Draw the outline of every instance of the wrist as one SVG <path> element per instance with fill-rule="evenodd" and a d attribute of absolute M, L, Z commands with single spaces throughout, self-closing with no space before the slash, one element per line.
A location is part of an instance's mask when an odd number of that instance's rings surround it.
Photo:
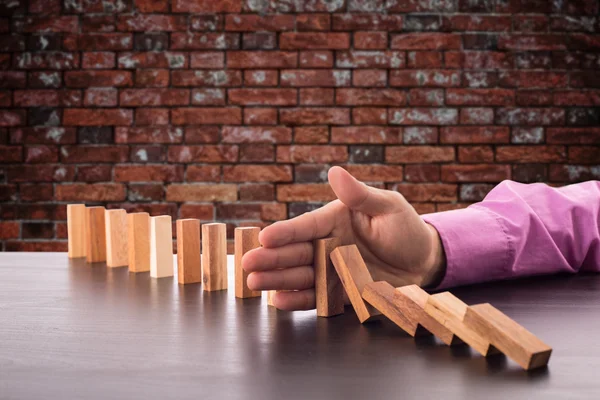
<path fill-rule="evenodd" d="M 446 269 L 446 258 L 442 242 L 439 234 L 435 227 L 427 223 L 426 225 L 429 231 L 431 243 L 430 248 L 429 256 L 424 269 L 424 274 L 421 286 L 426 287 L 435 287 L 443 280 Z"/>

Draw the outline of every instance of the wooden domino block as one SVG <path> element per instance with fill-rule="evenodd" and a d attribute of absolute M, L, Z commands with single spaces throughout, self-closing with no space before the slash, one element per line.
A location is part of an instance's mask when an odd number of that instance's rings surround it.
<path fill-rule="evenodd" d="M 240 227 L 235 229 L 234 234 L 234 241 L 235 253 L 234 257 L 235 261 L 235 296 L 241 298 L 260 297 L 262 293 L 261 291 L 253 291 L 248 288 L 247 283 L 247 278 L 249 274 L 242 268 L 242 258 L 245 253 L 260 246 L 258 239 L 260 228 L 258 227 Z"/>
<path fill-rule="evenodd" d="M 341 245 L 341 239 L 336 237 L 331 238 L 319 239 L 314 241 L 314 263 L 315 283 L 316 303 L 317 315 L 321 317 L 330 317 L 344 313 L 344 289 L 332 263 L 330 257 L 331 252 L 337 247 Z"/>
<path fill-rule="evenodd" d="M 143 272 L 148 272 L 150 269 L 150 218 L 148 213 L 144 212 L 128 214 L 128 233 L 129 255 L 129 271 L 134 273 Z"/>
<path fill-rule="evenodd" d="M 273 301 L 273 297 L 277 291 L 275 290 L 270 290 L 268 291 L 267 292 L 267 305 L 270 306 L 274 306 Z"/>
<path fill-rule="evenodd" d="M 200 221 L 197 219 L 181 219 L 176 221 L 177 241 L 177 256 L 178 282 L 181 284 L 201 283 L 201 264 L 200 241 Z"/>
<path fill-rule="evenodd" d="M 434 335 L 447 345 L 455 345 L 464 343 L 447 328 L 425 312 L 425 307 L 430 295 L 417 285 L 408 285 L 395 289 L 395 297 L 394 302 L 399 305 L 401 309 L 406 310 L 404 314 Z"/>
<path fill-rule="evenodd" d="M 444 292 L 429 296 L 428 300 L 425 307 L 425 311 L 437 321 L 446 327 L 463 341 L 473 348 L 483 356 L 487 356 L 498 353 L 497 349 L 492 346 L 488 340 L 484 338 L 468 326 L 464 324 L 464 319 L 468 306 L 463 302 L 449 292 Z"/>
<path fill-rule="evenodd" d="M 517 363 L 526 370 L 529 370 L 541 367 L 546 366 L 551 355 L 552 349 L 530 332 L 490 304 L 486 303 L 472 306 L 467 309 L 464 321 L 466 325 L 485 339 L 490 341 L 491 344 Z"/>
<path fill-rule="evenodd" d="M 361 323 L 371 320 L 380 315 L 379 311 L 370 305 L 365 303 L 362 297 L 362 292 L 366 284 L 374 282 L 364 262 L 356 245 L 339 246 L 331 252 L 331 259 L 347 294 Z"/>
<path fill-rule="evenodd" d="M 105 207 L 87 207 L 85 216 L 86 236 L 86 259 L 88 263 L 106 262 L 106 247 L 105 224 Z"/>
<path fill-rule="evenodd" d="M 211 223 L 202 225 L 202 278 L 205 291 L 215 291 L 227 289 L 227 252 L 226 225 L 222 223 Z"/>
<path fill-rule="evenodd" d="M 172 218 L 167 215 L 151 217 L 150 222 L 150 277 L 157 278 L 170 277 L 174 275 L 173 266 L 172 224 Z"/>
<path fill-rule="evenodd" d="M 127 214 L 125 210 L 121 209 L 115 210 L 105 210 L 105 217 L 106 241 L 106 262 L 108 267 L 120 267 L 128 265 L 128 239 Z"/>
<path fill-rule="evenodd" d="M 86 257 L 86 231 L 85 224 L 86 208 L 84 204 L 69 204 L 67 207 L 67 221 L 68 243 L 68 258 L 77 258 Z"/>
<path fill-rule="evenodd" d="M 387 282 L 381 281 L 377 282 L 372 282 L 365 284 L 361 297 L 411 336 L 417 336 L 429 333 L 420 327 L 418 321 L 412 316 L 408 315 L 411 310 L 401 307 L 395 300 L 395 288 Z"/>

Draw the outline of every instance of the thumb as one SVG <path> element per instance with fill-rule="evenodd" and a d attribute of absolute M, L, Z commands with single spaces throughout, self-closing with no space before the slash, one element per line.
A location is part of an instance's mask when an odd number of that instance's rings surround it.
<path fill-rule="evenodd" d="M 348 172 L 340 167 L 336 166 L 329 169 L 328 176 L 329 183 L 339 200 L 352 210 L 359 211 L 371 216 L 394 213 L 400 211 L 409 205 L 400 193 L 371 187 L 359 181 Z"/>

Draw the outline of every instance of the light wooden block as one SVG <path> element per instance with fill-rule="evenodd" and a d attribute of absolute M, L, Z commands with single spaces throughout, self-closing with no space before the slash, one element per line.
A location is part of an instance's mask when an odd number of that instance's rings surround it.
<path fill-rule="evenodd" d="M 172 227 L 172 220 L 170 215 L 159 216 L 151 217 L 150 222 L 150 277 L 157 278 L 170 277 L 174 275 L 173 260 Z"/>
<path fill-rule="evenodd" d="M 263 292 L 250 290 L 247 285 L 247 278 L 249 274 L 242 267 L 242 258 L 245 253 L 260 246 L 258 238 L 260 231 L 260 227 L 240 227 L 235 229 L 234 234 L 234 238 L 235 282 L 235 296 L 239 298 L 243 298 L 260 297 Z"/>
<path fill-rule="evenodd" d="M 430 295 L 417 285 L 408 285 L 395 289 L 395 296 L 394 301 L 404 312 L 407 317 L 417 323 L 438 338 L 447 345 L 455 345 L 464 343 L 447 328 L 425 312 L 425 307 Z"/>
<path fill-rule="evenodd" d="M 366 284 L 374 282 L 361 255 L 356 245 L 339 246 L 331 252 L 331 260 L 358 317 L 361 323 L 371 320 L 380 315 L 379 311 L 370 305 L 365 303 L 362 297 L 362 292 Z"/>
<path fill-rule="evenodd" d="M 106 262 L 106 243 L 105 220 L 105 207 L 86 207 L 86 215 L 85 222 L 86 230 L 86 259 L 88 263 Z"/>
<path fill-rule="evenodd" d="M 538 338 L 530 332 L 490 304 L 486 303 L 468 307 L 465 317 L 464 322 L 467 326 L 491 343 L 495 347 L 517 363 L 526 370 L 542 367 L 547 365 L 551 355 L 552 349 Z"/>
<path fill-rule="evenodd" d="M 67 207 L 67 219 L 68 241 L 68 258 L 77 258 L 86 257 L 86 231 L 85 224 L 86 208 L 84 204 L 69 204 Z"/>
<path fill-rule="evenodd" d="M 143 212 L 128 214 L 128 231 L 129 253 L 129 271 L 134 273 L 143 272 L 148 272 L 150 269 L 150 218 L 148 213 Z"/>
<path fill-rule="evenodd" d="M 178 283 L 183 284 L 201 283 L 200 226 L 200 221 L 197 219 L 181 219 L 176 221 L 177 245 L 177 255 Z"/>
<path fill-rule="evenodd" d="M 429 296 L 428 300 L 425 307 L 425 311 L 437 321 L 482 355 L 487 356 L 498 353 L 498 350 L 493 347 L 488 340 L 484 338 L 464 323 L 464 319 L 468 306 L 459 299 L 449 292 L 444 292 Z"/>
<path fill-rule="evenodd" d="M 202 225 L 202 278 L 205 291 L 215 291 L 227 289 L 227 250 L 226 225 L 222 223 L 211 223 Z"/>
<path fill-rule="evenodd" d="M 274 307 L 273 301 L 273 297 L 277 291 L 275 290 L 271 290 L 267 291 L 267 304 L 268 306 L 272 306 Z"/>
<path fill-rule="evenodd" d="M 341 245 L 341 239 L 336 237 L 331 238 L 319 239 L 314 241 L 314 263 L 315 283 L 316 303 L 317 315 L 321 317 L 330 317 L 344 313 L 344 288 L 334 267 L 330 257 L 332 251 L 337 247 Z"/>
<path fill-rule="evenodd" d="M 120 267 L 128 265 L 128 238 L 127 215 L 126 211 L 122 209 L 115 210 L 105 210 L 105 217 L 106 241 L 106 262 L 108 267 Z"/>

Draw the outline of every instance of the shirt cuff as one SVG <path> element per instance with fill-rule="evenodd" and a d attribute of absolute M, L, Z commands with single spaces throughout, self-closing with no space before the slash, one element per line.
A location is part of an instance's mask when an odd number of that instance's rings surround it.
<path fill-rule="evenodd" d="M 423 220 L 435 227 L 439 234 L 444 248 L 446 259 L 446 271 L 442 282 L 435 289 L 439 289 L 508 278 L 510 266 L 511 243 L 499 217 L 494 213 L 484 208 L 473 206 L 463 209 L 422 215 Z"/>

